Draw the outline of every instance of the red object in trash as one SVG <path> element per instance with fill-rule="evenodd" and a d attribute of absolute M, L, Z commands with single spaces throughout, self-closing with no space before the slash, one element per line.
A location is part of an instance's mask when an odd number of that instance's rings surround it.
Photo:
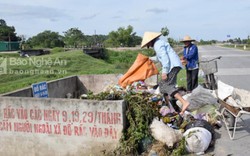
<path fill-rule="evenodd" d="M 154 75 L 158 74 L 158 70 L 153 62 L 146 56 L 140 53 L 139 53 L 134 63 L 133 64 L 129 69 L 119 80 L 119 85 L 124 88 L 128 85 L 132 84 L 134 82 L 141 80 L 143 81 L 153 75 Z"/>

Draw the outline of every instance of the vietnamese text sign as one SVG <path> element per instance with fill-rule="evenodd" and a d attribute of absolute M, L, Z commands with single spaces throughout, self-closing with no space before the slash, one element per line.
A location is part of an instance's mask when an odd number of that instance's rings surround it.
<path fill-rule="evenodd" d="M 93 151 L 98 152 L 116 147 L 122 134 L 124 116 L 123 118 L 123 113 L 124 104 L 122 100 L 118 101 L 102 101 L 82 100 L 74 99 L 76 100 L 60 99 L 38 98 L 32 98 L 2 97 L 0 100 L 0 138 L 1 136 L 0 144 L 3 150 L 0 150 L 0 154 L 8 151 L 10 154 L 15 155 L 17 151 L 13 146 L 22 147 L 18 152 L 22 151 L 24 154 L 30 151 L 51 155 L 58 152 L 58 155 L 67 155 L 65 154 L 79 155 L 88 153 L 93 155 Z M 30 147 L 35 147 L 31 151 Z M 13 148 L 13 151 L 8 150 Z"/>
<path fill-rule="evenodd" d="M 41 83 L 32 84 L 33 97 L 47 98 L 48 96 L 48 90 L 47 83 L 45 82 L 39 82 Z"/>

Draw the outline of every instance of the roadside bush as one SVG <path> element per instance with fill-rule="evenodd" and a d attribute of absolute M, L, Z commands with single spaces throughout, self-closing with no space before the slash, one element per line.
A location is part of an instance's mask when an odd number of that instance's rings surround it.
<path fill-rule="evenodd" d="M 65 50 L 61 47 L 56 47 L 52 49 L 51 52 L 52 54 L 60 52 L 63 52 Z"/>

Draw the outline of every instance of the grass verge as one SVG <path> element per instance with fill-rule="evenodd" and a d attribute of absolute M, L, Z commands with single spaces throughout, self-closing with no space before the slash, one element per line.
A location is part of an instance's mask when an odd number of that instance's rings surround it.
<path fill-rule="evenodd" d="M 97 59 L 85 54 L 80 50 L 63 52 L 63 49 L 57 48 L 50 55 L 34 56 L 28 58 L 26 57 L 20 57 L 18 53 L 2 54 L 0 52 L 0 65 L 3 65 L 2 61 L 6 61 L 6 74 L 1 74 L 0 85 L 0 94 L 16 90 L 22 88 L 31 86 L 34 83 L 53 80 L 61 78 L 68 76 L 76 75 L 93 74 L 125 74 L 134 62 L 139 52 L 148 56 L 154 55 L 152 49 L 147 49 L 131 50 L 121 51 L 105 50 L 106 55 L 105 59 Z M 178 86 L 186 87 L 186 75 L 185 70 L 181 70 L 178 76 Z"/>

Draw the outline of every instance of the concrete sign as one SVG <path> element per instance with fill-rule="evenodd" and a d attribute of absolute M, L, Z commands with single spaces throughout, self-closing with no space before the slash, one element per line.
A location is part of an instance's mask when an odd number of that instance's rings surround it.
<path fill-rule="evenodd" d="M 39 82 L 41 83 L 32 84 L 32 87 L 31 85 L 33 93 L 33 97 L 46 98 L 48 98 L 48 90 L 47 83 L 45 82 Z"/>
<path fill-rule="evenodd" d="M 106 152 L 113 150 L 118 144 L 122 133 L 124 121 L 124 104 L 123 100 L 115 101 L 98 101 L 88 100 L 70 99 L 72 100 L 64 99 L 36 98 L 4 97 L 0 97 L 0 155 L 56 155 L 60 156 L 67 155 L 101 155 Z"/>

